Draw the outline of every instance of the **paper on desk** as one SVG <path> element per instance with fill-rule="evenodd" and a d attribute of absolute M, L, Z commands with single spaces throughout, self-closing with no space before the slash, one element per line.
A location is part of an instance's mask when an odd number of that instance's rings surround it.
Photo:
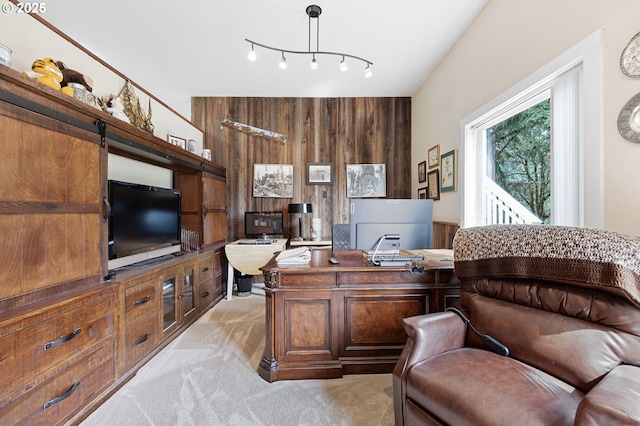
<path fill-rule="evenodd" d="M 276 262 L 280 265 L 302 265 L 309 264 L 311 256 L 310 248 L 306 247 L 299 247 L 280 252 L 276 258 Z"/>

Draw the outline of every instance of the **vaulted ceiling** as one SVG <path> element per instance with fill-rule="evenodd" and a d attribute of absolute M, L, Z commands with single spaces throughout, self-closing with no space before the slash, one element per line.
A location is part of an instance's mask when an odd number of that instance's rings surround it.
<path fill-rule="evenodd" d="M 488 0 L 310 0 L 303 2 L 292 0 L 67 0 L 50 6 L 42 17 L 147 90 L 169 104 L 183 102 L 193 96 L 307 97 L 411 96 L 474 20 Z M 247 55 L 251 46 L 244 39 L 287 50 L 308 51 L 310 27 L 305 8 L 316 3 L 323 10 L 318 20 L 311 21 L 311 51 L 316 49 L 316 22 L 319 23 L 319 50 L 351 54 L 372 62 L 373 77 L 364 79 L 365 63 L 348 58 L 349 71 L 340 73 L 339 64 L 341 57 L 318 55 L 318 70 L 309 70 L 310 55 L 286 55 L 288 67 L 285 71 L 277 67 L 282 53 L 256 47 L 257 62 L 248 62 Z"/>

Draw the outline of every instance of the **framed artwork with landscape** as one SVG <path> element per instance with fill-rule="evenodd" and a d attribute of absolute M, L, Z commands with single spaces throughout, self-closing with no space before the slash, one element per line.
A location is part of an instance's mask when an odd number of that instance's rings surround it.
<path fill-rule="evenodd" d="M 293 198 L 293 164 L 254 164 L 253 193 L 253 197 Z"/>

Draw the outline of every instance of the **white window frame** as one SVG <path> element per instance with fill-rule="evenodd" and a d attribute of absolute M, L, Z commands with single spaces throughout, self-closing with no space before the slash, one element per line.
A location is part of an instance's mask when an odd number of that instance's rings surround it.
<path fill-rule="evenodd" d="M 582 91 L 580 95 L 582 119 L 577 130 L 578 152 L 576 163 L 572 172 L 577 179 L 573 188 L 577 187 L 578 194 L 573 194 L 573 202 L 577 203 L 577 213 L 572 212 L 568 217 L 560 216 L 554 223 L 569 225 L 603 228 L 604 223 L 603 106 L 603 30 L 598 30 L 504 93 L 461 120 L 460 180 L 461 184 L 461 218 L 460 222 L 462 227 L 482 225 L 482 191 L 477 190 L 479 180 L 484 170 L 486 141 L 482 144 L 475 143 L 474 132 L 485 123 L 489 122 L 503 112 L 516 107 L 526 100 L 535 97 L 550 87 L 552 81 L 573 68 L 581 66 Z M 563 153 L 552 153 L 552 155 L 566 155 Z M 551 197 L 559 197 L 557 193 Z"/>

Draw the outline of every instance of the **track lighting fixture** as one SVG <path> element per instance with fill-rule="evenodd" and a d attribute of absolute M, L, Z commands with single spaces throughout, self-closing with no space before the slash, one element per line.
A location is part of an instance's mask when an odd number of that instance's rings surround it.
<path fill-rule="evenodd" d="M 347 71 L 348 69 L 348 65 L 345 61 L 344 55 L 340 63 L 340 71 L 343 72 Z"/>
<path fill-rule="evenodd" d="M 253 62 L 256 58 L 255 45 L 269 50 L 281 52 L 282 58 L 279 64 L 280 68 L 286 69 L 287 65 L 284 53 L 293 54 L 312 55 L 312 59 L 310 63 L 310 69 L 317 70 L 318 66 L 316 55 L 328 55 L 341 56 L 342 58 L 339 64 L 339 69 L 343 72 L 347 71 L 349 67 L 345 59 L 348 58 L 364 62 L 366 66 L 364 73 L 366 78 L 371 77 L 373 73 L 371 67 L 374 63 L 360 57 L 344 53 L 320 51 L 319 46 L 319 17 L 322 12 L 321 8 L 316 5 L 311 5 L 306 8 L 306 12 L 309 18 L 309 42 L 307 51 L 298 51 L 279 48 L 269 46 L 247 39 L 244 40 L 251 44 L 251 49 L 248 56 L 249 60 Z M 316 18 L 316 50 L 311 50 L 311 20 Z"/>
<path fill-rule="evenodd" d="M 372 75 L 372 71 L 368 62 L 367 65 L 364 71 L 364 77 L 366 78 L 370 78 Z"/>
<path fill-rule="evenodd" d="M 256 61 L 257 57 L 253 44 L 251 46 L 251 50 L 249 51 L 248 56 L 249 61 L 253 62 Z"/>

